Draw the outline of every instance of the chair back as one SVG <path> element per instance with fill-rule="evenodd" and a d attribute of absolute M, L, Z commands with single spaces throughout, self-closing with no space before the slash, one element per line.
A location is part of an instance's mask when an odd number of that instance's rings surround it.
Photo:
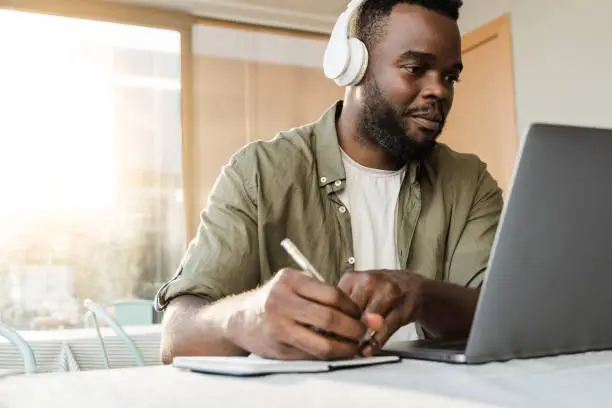
<path fill-rule="evenodd" d="M 89 299 L 88 299 L 83 303 L 88 310 L 85 317 L 85 324 L 87 328 L 90 319 L 93 319 L 99 342 L 106 368 L 110 370 L 110 363 L 102 335 L 101 334 L 98 322 L 98 317 L 102 318 L 115 332 L 124 342 L 129 349 L 135 361 L 137 366 L 145 366 L 144 359 L 142 355 L 131 338 L 126 333 L 118 322 L 109 315 L 104 308 L 95 302 Z"/>
<path fill-rule="evenodd" d="M 0 335 L 7 338 L 10 342 L 18 348 L 22 357 L 24 365 L 24 372 L 27 374 L 32 374 L 36 373 L 37 369 L 37 365 L 35 355 L 29 344 L 12 328 L 6 324 L 0 323 Z"/>

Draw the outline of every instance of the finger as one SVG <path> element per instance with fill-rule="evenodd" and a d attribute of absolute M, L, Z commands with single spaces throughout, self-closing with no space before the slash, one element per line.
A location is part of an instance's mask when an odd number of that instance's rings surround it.
<path fill-rule="evenodd" d="M 351 298 L 351 300 L 363 311 L 371 298 L 377 285 L 377 279 L 373 274 L 366 272 L 349 272 L 344 274 L 338 286 Z"/>
<path fill-rule="evenodd" d="M 341 290 L 348 295 L 351 300 L 363 311 L 366 307 L 376 285 L 374 284 L 372 276 L 364 272 L 347 272 L 342 277 L 338 285 Z"/>
<path fill-rule="evenodd" d="M 340 341 L 340 340 L 323 336 L 309 329 L 304 327 L 296 322 L 290 329 L 287 343 L 291 346 L 296 348 L 310 355 L 314 356 L 318 359 L 325 360 L 343 359 L 352 358 L 358 355 L 358 348 L 357 343 Z"/>
<path fill-rule="evenodd" d="M 369 303 L 372 295 L 373 295 L 374 287 L 369 285 L 362 281 L 359 281 L 352 289 L 350 295 L 351 299 L 363 312 Z"/>
<path fill-rule="evenodd" d="M 360 319 L 356 319 L 334 308 L 310 301 L 295 294 L 284 299 L 283 315 L 293 320 L 305 325 L 310 325 L 327 332 L 335 334 L 356 343 L 361 339 L 365 332 L 365 325 Z"/>
<path fill-rule="evenodd" d="M 338 283 L 338 288 L 345 293 L 350 296 L 352 289 L 356 282 L 356 278 L 357 274 L 356 272 L 347 272 L 343 274 Z"/>
<path fill-rule="evenodd" d="M 378 332 L 384 328 L 385 324 L 385 318 L 379 314 L 369 313 L 364 313 L 363 320 L 368 329 Z"/>
<path fill-rule="evenodd" d="M 372 325 L 373 327 L 377 327 L 375 336 L 368 343 L 361 346 L 361 353 L 365 356 L 371 356 L 383 348 L 387 341 L 402 325 L 402 317 L 401 312 L 397 309 L 391 311 L 382 324 L 377 318 L 376 315 L 367 315 L 368 326 Z"/>
<path fill-rule="evenodd" d="M 401 294 L 399 288 L 391 283 L 385 283 L 378 286 L 376 290 L 370 298 L 368 304 L 364 307 L 365 313 L 372 313 L 386 316 L 390 313 L 392 309 L 397 303 Z"/>
<path fill-rule="evenodd" d="M 285 343 L 279 343 L 275 351 L 274 352 L 273 356 L 269 356 L 266 358 L 272 358 L 282 360 L 305 360 L 310 361 L 316 359 L 316 356 L 310 354 L 305 352 L 304 351 Z"/>
<path fill-rule="evenodd" d="M 279 314 L 267 316 L 264 320 L 264 324 L 259 328 L 258 332 L 252 335 L 253 342 L 252 347 L 248 350 L 259 356 L 265 358 L 285 360 L 313 360 L 315 357 L 298 348 L 294 347 L 289 343 L 292 336 L 291 331 L 296 322 Z M 261 337 L 257 340 L 258 335 Z"/>
<path fill-rule="evenodd" d="M 347 295 L 336 287 L 305 276 L 302 274 L 295 274 L 291 284 L 294 291 L 303 298 L 334 308 L 355 319 L 360 319 L 362 311 Z"/>
<path fill-rule="evenodd" d="M 399 309 L 395 309 L 386 317 L 384 326 L 380 331 L 380 336 L 376 336 L 378 337 L 381 348 L 393 334 L 400 328 L 404 325 L 402 313 Z"/>
<path fill-rule="evenodd" d="M 367 331 L 366 334 L 359 344 L 359 348 L 362 356 L 371 356 L 373 353 L 374 346 L 377 345 L 377 341 L 376 337 L 377 333 L 384 329 L 385 325 L 385 320 L 383 316 L 376 314 L 368 313 L 364 313 L 363 320 L 367 327 Z"/>
<path fill-rule="evenodd" d="M 301 350 L 283 342 L 278 342 L 268 346 L 264 349 L 258 352 L 255 352 L 256 355 L 263 358 L 281 360 L 311 360 L 315 359 L 315 357 Z"/>

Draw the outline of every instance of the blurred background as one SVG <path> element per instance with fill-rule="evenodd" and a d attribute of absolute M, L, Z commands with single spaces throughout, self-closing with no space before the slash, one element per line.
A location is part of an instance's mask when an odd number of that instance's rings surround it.
<path fill-rule="evenodd" d="M 0 250 L 0 320 L 20 330 L 59 330 L 83 327 L 84 299 L 94 299 L 117 317 L 121 304 L 135 300 L 151 301 L 158 287 L 174 273 L 188 241 L 193 237 L 201 210 L 222 165 L 246 142 L 272 138 L 277 132 L 315 120 L 344 93 L 322 75 L 321 62 L 329 33 L 346 0 L 136 0 L 116 2 L 97 0 L 0 0 Z M 464 44 L 465 75 L 457 90 L 457 101 L 442 140 L 456 149 L 480 154 L 504 189 L 509 181 L 521 138 L 532 123 L 540 121 L 612 128 L 612 80 L 608 68 L 612 62 L 608 44 L 612 29 L 604 20 L 612 10 L 612 2 L 601 0 L 466 0 L 460 21 Z M 157 324 L 160 318 L 146 310 L 140 324 Z"/>

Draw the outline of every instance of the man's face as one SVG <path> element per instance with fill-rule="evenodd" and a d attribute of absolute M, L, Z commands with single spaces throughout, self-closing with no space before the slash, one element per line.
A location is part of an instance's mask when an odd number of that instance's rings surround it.
<path fill-rule="evenodd" d="M 370 53 L 370 65 L 361 89 L 364 108 L 360 122 L 360 130 L 362 135 L 401 161 L 423 160 L 432 149 L 442 130 L 451 108 L 454 92 L 454 86 L 462 69 L 461 56 L 461 39 L 458 27 L 455 21 L 440 14 L 415 5 L 399 4 L 393 10 L 387 21 L 386 32 Z"/>

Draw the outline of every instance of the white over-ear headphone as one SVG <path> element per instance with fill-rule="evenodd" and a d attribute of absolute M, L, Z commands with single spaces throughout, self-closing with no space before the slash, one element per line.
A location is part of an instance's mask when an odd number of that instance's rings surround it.
<path fill-rule="evenodd" d="M 324 72 L 327 77 L 335 81 L 337 85 L 344 87 L 358 84 L 365 74 L 368 64 L 368 52 L 364 43 L 356 38 L 349 38 L 349 31 L 352 18 L 366 0 L 351 0 L 346 9 L 339 17 L 332 31 L 324 56 Z"/>

